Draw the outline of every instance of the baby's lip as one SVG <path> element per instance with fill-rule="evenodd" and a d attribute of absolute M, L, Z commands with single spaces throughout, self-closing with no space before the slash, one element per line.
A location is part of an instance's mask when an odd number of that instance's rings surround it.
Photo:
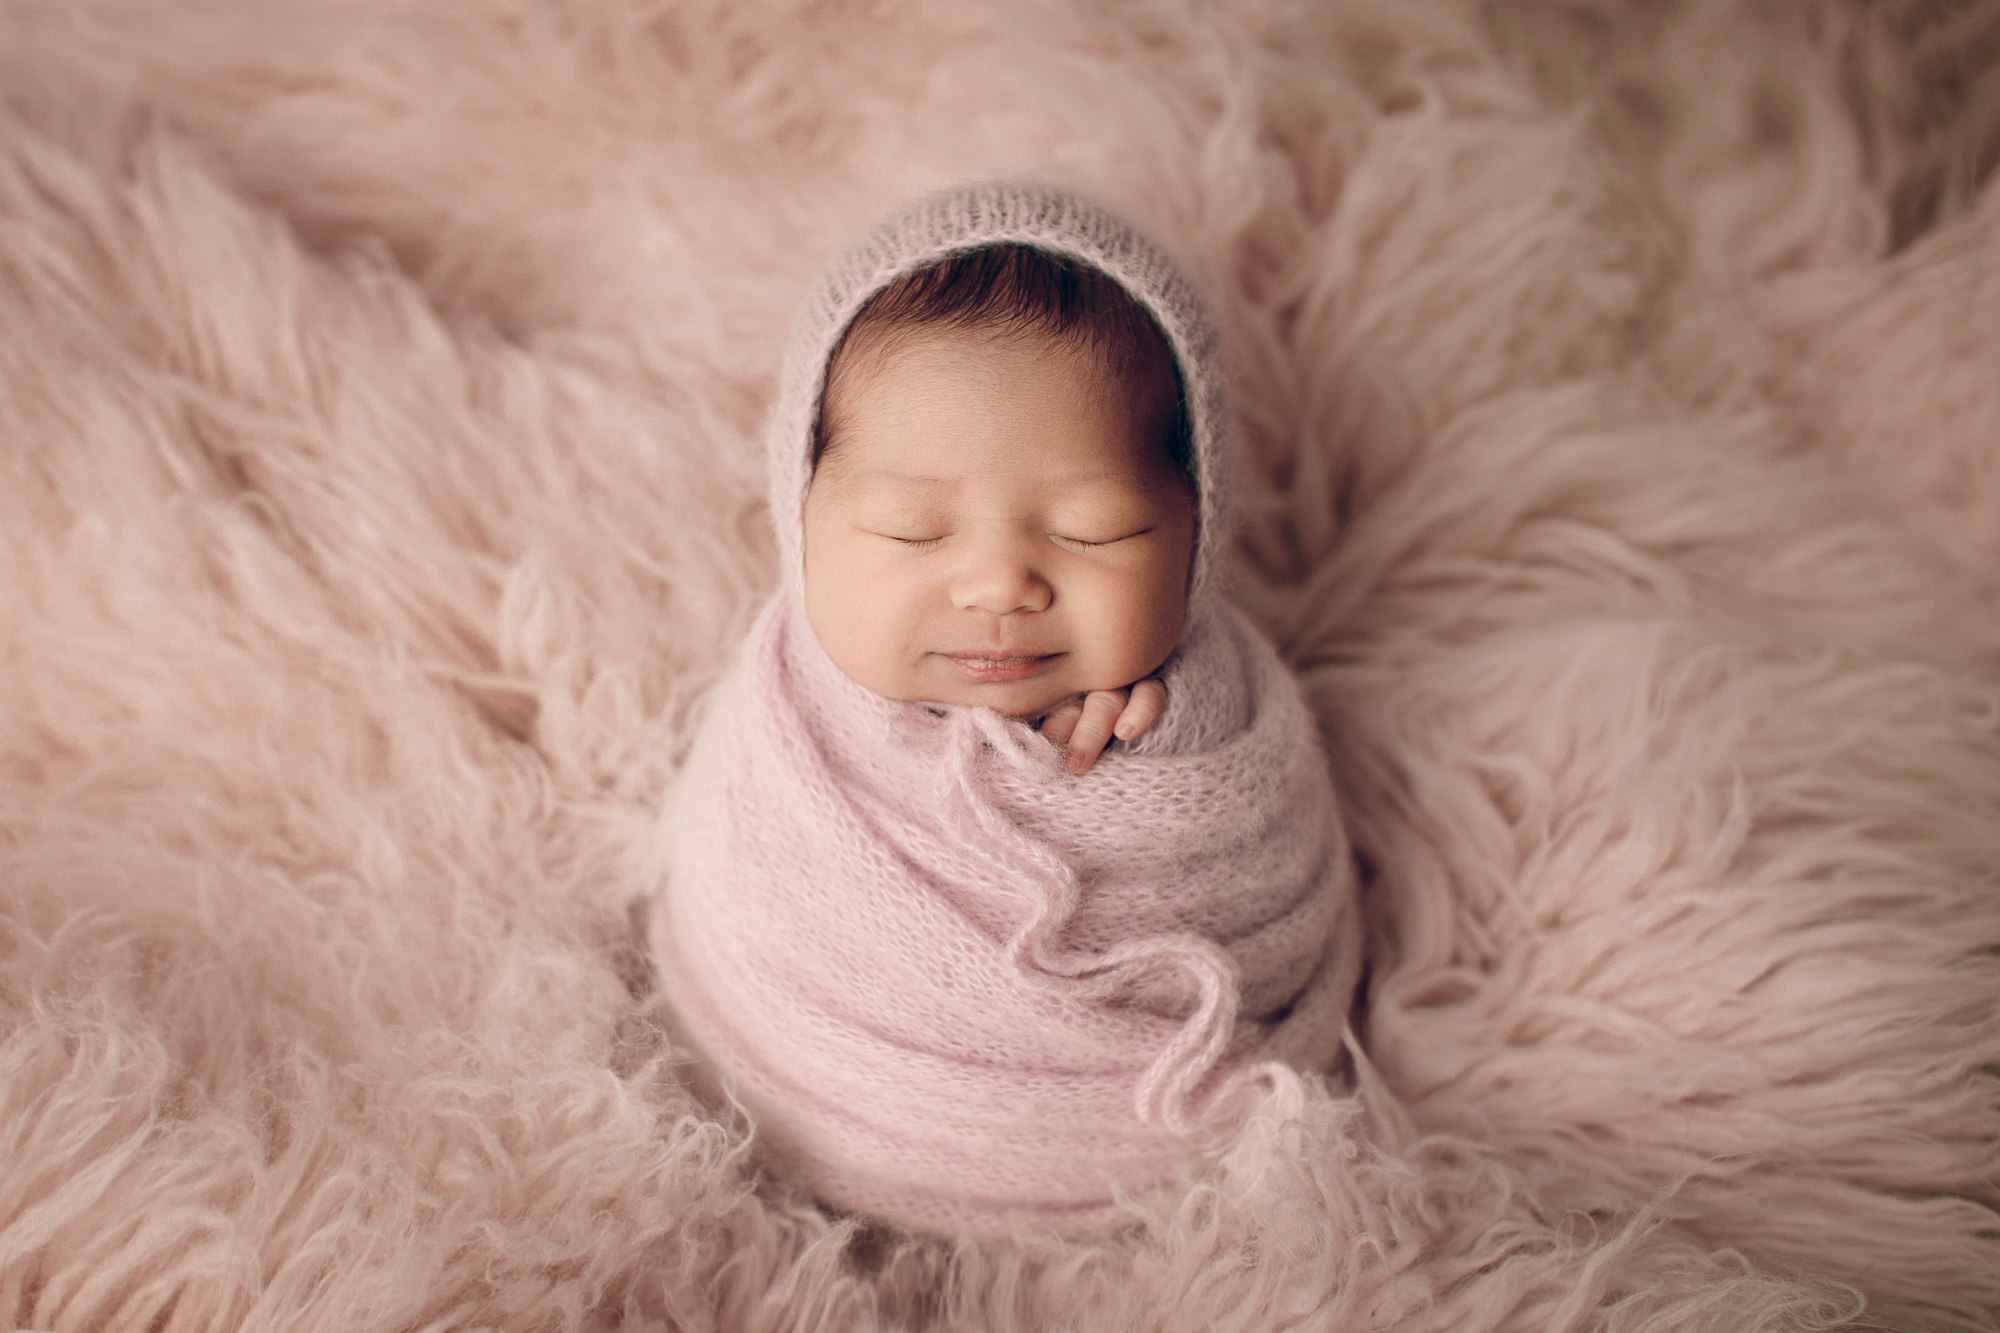
<path fill-rule="evenodd" d="M 1005 681 L 1023 679 L 1037 674 L 1061 654 L 1011 653 L 999 650 L 979 649 L 946 651 L 936 654 L 951 662 L 958 671 L 969 679 L 977 681 Z"/>

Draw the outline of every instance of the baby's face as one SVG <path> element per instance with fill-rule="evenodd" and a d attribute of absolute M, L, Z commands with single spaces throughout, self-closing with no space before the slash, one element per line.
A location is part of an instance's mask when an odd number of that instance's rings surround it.
<path fill-rule="evenodd" d="M 804 509 L 805 611 L 821 647 L 847 676 L 878 694 L 897 699 L 990 707 L 1008 715 L 1034 718 L 1079 692 L 1128 686 L 1160 667 L 1182 632 L 1195 523 L 1194 503 L 1183 475 L 1132 409 L 1130 391 L 1086 352 L 1036 340 L 999 341 L 976 332 L 920 333 L 881 359 L 866 357 L 831 390 L 826 412 L 836 431 L 812 481 Z"/>

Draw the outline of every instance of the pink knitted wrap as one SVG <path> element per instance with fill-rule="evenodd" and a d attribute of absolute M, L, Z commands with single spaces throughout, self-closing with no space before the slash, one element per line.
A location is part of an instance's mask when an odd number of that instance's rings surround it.
<path fill-rule="evenodd" d="M 1013 1218 L 1069 1231 L 1116 1221 L 1115 1189 L 1137 1194 L 1164 1184 L 1191 1154 L 1217 1143 L 1261 1099 L 1297 1096 L 1295 1068 L 1328 1069 L 1336 1060 L 1359 960 L 1352 865 L 1313 721 L 1276 654 L 1206 579 L 1223 518 L 1219 483 L 1202 493 L 1196 588 L 1183 636 L 1163 671 L 1169 705 L 1154 729 L 1132 745 L 1115 744 L 1083 779 L 1063 773 L 1057 751 L 1032 728 L 987 710 L 889 701 L 853 683 L 825 656 L 804 617 L 795 565 L 711 705 L 677 797 L 676 859 L 651 929 L 663 987 L 707 1074 L 749 1108 L 771 1161 L 831 1205 L 931 1230 L 1000 1231 Z M 1008 238 L 1078 255 L 1076 223 L 1120 231 L 1118 252 L 1144 261 L 1110 272 L 1157 312 L 1162 293 L 1185 306 L 1165 328 L 1190 388 L 1198 482 L 1223 476 L 1219 380 L 1200 307 L 1168 261 L 1122 222 L 1066 194 L 1011 185 L 975 187 L 923 203 L 864 242 L 858 253 L 906 259 L 867 264 L 861 290 L 809 302 L 800 347 L 819 358 L 803 375 L 816 396 L 828 348 L 869 292 L 938 254 L 939 218 L 960 218 L 958 245 L 979 244 L 1002 218 Z M 774 498 L 796 495 L 812 416 L 782 403 L 773 430 Z M 798 552 L 798 504 L 779 507 L 788 551 Z M 852 256 L 829 269 L 833 285 L 854 285 Z"/>

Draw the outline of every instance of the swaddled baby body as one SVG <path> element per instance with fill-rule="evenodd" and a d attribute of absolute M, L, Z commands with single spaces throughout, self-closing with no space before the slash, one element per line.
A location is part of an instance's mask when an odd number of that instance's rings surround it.
<path fill-rule="evenodd" d="M 1250 1108 L 1299 1096 L 1297 1072 L 1333 1067 L 1358 961 L 1351 863 L 1310 717 L 1273 651 L 1211 587 L 1226 520 L 1227 442 L 1214 337 L 1192 288 L 1156 248 L 1111 213 L 1047 187 L 988 183 L 931 197 L 872 233 L 831 267 L 800 318 L 769 440 L 785 580 L 712 703 L 677 796 L 676 861 L 651 931 L 664 990 L 709 1087 L 743 1101 L 773 1166 L 831 1205 L 930 1230 L 1000 1231 L 1019 1221 L 1073 1231 L 1118 1221 L 1118 1196 L 1166 1187 L 1188 1158 L 1225 1140 Z"/>

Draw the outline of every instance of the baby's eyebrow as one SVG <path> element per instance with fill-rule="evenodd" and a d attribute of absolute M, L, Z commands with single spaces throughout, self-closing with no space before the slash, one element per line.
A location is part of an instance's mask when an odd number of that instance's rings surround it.
<path fill-rule="evenodd" d="M 1114 486 L 1150 489 L 1154 486 L 1152 479 L 1135 471 L 1112 468 L 1042 474 L 1058 484 L 1076 486 Z M 878 468 L 857 473 L 857 480 L 882 480 L 890 482 L 937 486 L 956 486 L 972 478 L 959 476 L 941 476 L 927 473 Z"/>
<path fill-rule="evenodd" d="M 963 476 L 946 476 L 885 466 L 864 464 L 856 467 L 838 466 L 826 470 L 822 475 L 834 488 L 847 493 L 877 487 L 888 489 L 911 489 L 931 492 L 960 487 L 970 479 Z M 1086 471 L 1059 472 L 1048 478 L 1061 488 L 1084 490 L 1114 489 L 1151 496 L 1175 489 L 1175 476 L 1163 477 L 1132 469 L 1099 468 Z"/>
<path fill-rule="evenodd" d="M 1062 484 L 1077 487 L 1108 487 L 1152 497 L 1170 493 L 1186 486 L 1178 472 L 1164 474 L 1128 469 L 1113 470 L 1102 470 L 1057 477 Z"/>
<path fill-rule="evenodd" d="M 931 474 L 883 468 L 882 467 L 861 470 L 857 475 L 857 480 L 884 480 L 897 483 L 909 483 L 933 485 L 951 485 L 952 479 Z"/>
<path fill-rule="evenodd" d="M 926 474 L 907 472 L 862 464 L 851 464 L 844 461 L 821 467 L 815 475 L 814 483 L 844 496 L 872 488 L 883 487 L 892 489 L 915 487 L 931 490 L 948 484 L 946 479 Z"/>
<path fill-rule="evenodd" d="M 824 478 L 833 494 L 851 498 L 874 494 L 933 496 L 951 487 L 953 483 L 948 479 L 933 475 L 867 467 L 852 468 L 840 467 L 833 470 Z"/>

